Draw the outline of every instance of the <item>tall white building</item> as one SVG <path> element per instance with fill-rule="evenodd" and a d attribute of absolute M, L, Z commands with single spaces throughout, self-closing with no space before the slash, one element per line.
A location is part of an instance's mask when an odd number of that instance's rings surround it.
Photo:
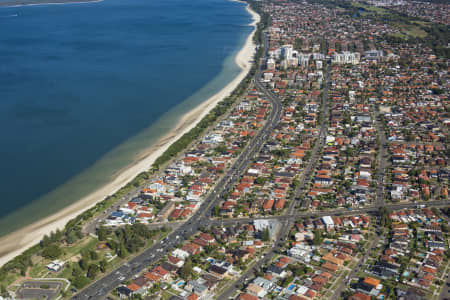
<path fill-rule="evenodd" d="M 284 58 L 288 60 L 292 58 L 293 56 L 293 46 L 291 45 L 285 45 L 281 47 L 281 53 Z"/>
<path fill-rule="evenodd" d="M 352 64 L 354 65 L 359 63 L 360 59 L 360 54 L 357 52 L 353 52 L 345 51 L 341 53 L 334 53 L 332 58 L 332 62 L 338 64 Z"/>
<path fill-rule="evenodd" d="M 316 69 L 320 70 L 320 68 L 321 70 L 323 66 L 323 62 L 321 60 L 317 60 L 316 63 Z"/>
<path fill-rule="evenodd" d="M 300 53 L 298 56 L 298 64 L 302 66 L 302 67 L 306 67 L 310 64 L 309 63 L 310 54 L 304 54 Z"/>
<path fill-rule="evenodd" d="M 267 61 L 267 69 L 272 70 L 276 69 L 275 68 L 275 60 L 271 58 L 270 57 Z"/>
<path fill-rule="evenodd" d="M 325 55 L 321 53 L 313 53 L 312 56 L 313 56 L 313 60 L 323 60 L 325 59 Z"/>

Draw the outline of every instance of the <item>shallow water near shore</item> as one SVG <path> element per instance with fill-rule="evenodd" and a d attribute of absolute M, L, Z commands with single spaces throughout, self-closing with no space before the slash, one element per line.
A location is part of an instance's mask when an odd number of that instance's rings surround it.
<path fill-rule="evenodd" d="M 2 191 L 0 218 L 0 235 L 4 235 L 23 226 L 53 213 L 74 202 L 108 182 L 121 170 L 132 163 L 137 157 L 173 128 L 181 116 L 217 92 L 241 71 L 233 59 L 252 29 L 248 25 L 251 20 L 242 3 L 219 0 L 170 1 L 129 1 L 107 0 L 96 3 L 0 8 L 0 132 L 1 140 L 0 161 L 3 171 L 0 175 L 0 187 Z"/>

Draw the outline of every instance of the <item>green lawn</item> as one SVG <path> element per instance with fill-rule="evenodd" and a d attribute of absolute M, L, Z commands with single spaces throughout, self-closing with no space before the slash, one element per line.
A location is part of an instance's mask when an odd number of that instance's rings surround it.
<path fill-rule="evenodd" d="M 427 32 L 423 30 L 423 29 L 416 25 L 409 25 L 405 28 L 404 32 L 408 35 L 414 37 L 416 37 L 423 38 L 427 36 Z"/>
<path fill-rule="evenodd" d="M 173 295 L 167 292 L 168 291 L 163 291 L 162 296 L 161 300 L 162 298 L 162 300 L 166 300 L 170 299 Z"/>
<path fill-rule="evenodd" d="M 386 9 L 381 7 L 377 7 L 361 3 L 357 2 L 352 2 L 352 6 L 363 9 L 371 13 L 383 14 L 387 14 L 390 12 Z M 362 12 L 361 15 L 365 15 L 369 13 L 366 12 Z"/>
<path fill-rule="evenodd" d="M 70 258 L 76 255 L 81 253 L 81 250 L 92 250 L 96 249 L 96 246 L 99 240 L 95 238 L 89 235 L 88 235 L 80 241 L 73 245 L 64 249 L 65 250 L 65 254 L 62 259 L 62 260 Z"/>
<path fill-rule="evenodd" d="M 364 10 L 361 14 L 363 16 L 373 13 L 381 17 L 390 19 L 392 21 L 390 23 L 400 31 L 400 32 L 392 35 L 403 39 L 407 39 L 408 37 L 419 38 L 424 38 L 427 36 L 427 32 L 423 28 L 430 25 L 430 23 L 426 21 L 416 20 L 408 20 L 408 22 L 403 22 L 404 18 L 398 17 L 397 12 L 386 8 L 378 7 L 356 2 L 352 2 L 352 7 L 360 8 Z"/>

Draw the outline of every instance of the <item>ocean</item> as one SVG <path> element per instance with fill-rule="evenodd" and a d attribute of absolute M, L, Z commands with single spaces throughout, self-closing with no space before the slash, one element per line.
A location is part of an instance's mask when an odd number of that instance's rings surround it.
<path fill-rule="evenodd" d="M 182 115 L 219 91 L 241 71 L 233 60 L 252 30 L 250 14 L 244 9 L 246 4 L 224 0 L 107 0 L 100 2 L 74 4 L 29 6 L 0 8 L 0 212 L 0 235 L 4 235 L 53 213 L 94 191 L 111 180 L 118 171 L 131 164 L 142 150 L 148 148 L 171 129 Z"/>

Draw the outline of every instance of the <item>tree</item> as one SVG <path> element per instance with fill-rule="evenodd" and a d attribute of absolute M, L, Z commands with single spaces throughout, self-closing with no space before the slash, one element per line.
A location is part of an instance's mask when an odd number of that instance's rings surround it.
<path fill-rule="evenodd" d="M 75 230 L 75 233 L 78 239 L 84 238 L 83 237 L 84 235 L 83 234 L 81 230 L 81 228 L 80 230 L 79 228 Z"/>
<path fill-rule="evenodd" d="M 314 232 L 313 245 L 317 246 L 321 244 L 323 240 L 322 231 L 320 230 L 314 230 Z"/>
<path fill-rule="evenodd" d="M 282 287 L 287 287 L 293 280 L 294 279 L 293 276 L 289 276 L 285 278 L 282 284 Z"/>
<path fill-rule="evenodd" d="M 75 263 L 72 266 L 72 276 L 75 278 L 82 275 L 82 270 L 81 270 L 79 265 Z"/>
<path fill-rule="evenodd" d="M 91 260 L 96 260 L 98 259 L 98 255 L 96 251 L 95 250 L 91 250 L 90 252 L 89 250 L 89 256 Z"/>
<path fill-rule="evenodd" d="M 157 281 L 157 284 L 156 282 L 150 290 L 150 293 L 153 294 L 159 291 L 160 291 L 160 285 Z"/>
<path fill-rule="evenodd" d="M 261 234 L 261 240 L 266 242 L 270 240 L 270 233 L 268 228 L 266 226 L 265 230 L 264 228 Z"/>
<path fill-rule="evenodd" d="M 80 266 L 82 270 L 87 271 L 89 266 L 89 260 L 84 258 L 82 258 L 79 262 L 79 266 Z"/>
<path fill-rule="evenodd" d="M 62 254 L 62 251 L 60 247 L 54 244 L 50 245 L 48 245 L 42 252 L 42 256 L 49 259 L 54 259 L 58 257 Z"/>
<path fill-rule="evenodd" d="M 134 223 L 132 227 L 131 228 L 133 232 L 141 237 L 148 238 L 150 238 L 152 235 L 151 231 L 149 230 L 147 226 L 141 223 Z"/>
<path fill-rule="evenodd" d="M 259 177 L 255 179 L 255 183 L 259 185 L 263 185 L 266 181 L 266 178 L 264 177 Z"/>
<path fill-rule="evenodd" d="M 6 288 L 3 284 L 1 285 L 0 286 L 0 294 L 2 294 L 2 295 L 6 293 L 7 292 Z"/>
<path fill-rule="evenodd" d="M 106 263 L 108 262 L 104 259 L 100 261 L 99 264 L 100 271 L 103 273 L 106 271 L 106 267 L 108 263 Z"/>
<path fill-rule="evenodd" d="M 305 155 L 303 159 L 304 161 L 308 161 L 311 157 L 312 153 L 311 151 L 307 151 L 306 150 Z"/>
<path fill-rule="evenodd" d="M 380 221 L 380 225 L 384 227 L 390 225 L 389 213 L 390 213 L 388 209 L 385 207 L 380 207 L 379 210 Z"/>
<path fill-rule="evenodd" d="M 104 226 L 100 226 L 97 230 L 97 235 L 99 240 L 101 241 L 105 241 L 107 237 L 107 231 L 105 227 Z"/>
<path fill-rule="evenodd" d="M 44 248 L 45 248 L 50 245 L 51 242 L 49 237 L 48 235 L 44 235 L 41 241 L 40 242 L 41 247 Z"/>
<path fill-rule="evenodd" d="M 89 251 L 88 249 L 82 249 L 80 253 L 81 254 L 81 258 L 87 260 L 88 262 L 90 258 Z"/>
<path fill-rule="evenodd" d="M 121 243 L 118 249 L 117 253 L 120 258 L 123 258 L 127 256 L 128 254 L 128 252 L 124 244 L 125 243 Z"/>
<path fill-rule="evenodd" d="M 299 38 L 296 38 L 294 44 L 294 48 L 297 50 L 301 50 L 302 48 L 303 43 L 303 39 Z"/>
<path fill-rule="evenodd" d="M 60 229 L 57 229 L 55 233 L 51 232 L 52 240 L 53 242 L 57 242 L 61 240 L 63 236 L 63 234 Z"/>
<path fill-rule="evenodd" d="M 431 208 L 431 209 L 434 214 L 439 217 L 440 217 L 440 213 L 438 208 L 434 207 Z"/>
<path fill-rule="evenodd" d="M 180 275 L 183 279 L 188 280 L 191 276 L 193 270 L 192 263 L 191 259 L 189 258 L 188 258 L 183 266 L 180 271 Z"/>
<path fill-rule="evenodd" d="M 220 216 L 220 208 L 217 204 L 214 208 L 214 216 Z"/>
<path fill-rule="evenodd" d="M 223 143 L 222 143 L 218 146 L 217 146 L 215 150 L 219 153 L 224 155 L 225 154 L 226 154 L 228 150 L 225 144 Z"/>
<path fill-rule="evenodd" d="M 91 279 L 94 279 L 97 274 L 99 270 L 99 268 L 97 264 L 93 264 L 89 265 L 89 266 L 87 274 L 87 277 Z"/>
<path fill-rule="evenodd" d="M 86 276 L 77 276 L 72 282 L 72 283 L 77 289 L 81 289 L 82 288 L 91 282 L 90 281 Z"/>
<path fill-rule="evenodd" d="M 74 231 L 70 231 L 67 235 L 66 237 L 66 241 L 68 244 L 72 244 L 76 242 L 77 241 L 77 237 L 75 232 Z"/>

